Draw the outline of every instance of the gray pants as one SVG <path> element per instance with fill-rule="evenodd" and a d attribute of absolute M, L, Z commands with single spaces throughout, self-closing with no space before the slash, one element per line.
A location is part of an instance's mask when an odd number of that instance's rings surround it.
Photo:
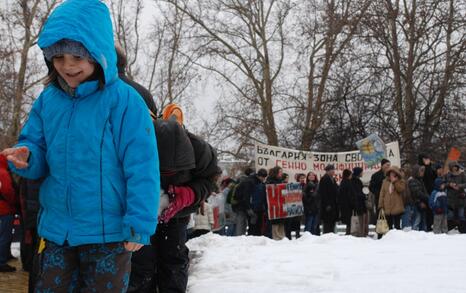
<path fill-rule="evenodd" d="M 447 215 L 445 214 L 440 214 L 438 215 L 434 215 L 433 230 L 434 234 L 448 233 Z"/>
<path fill-rule="evenodd" d="M 244 211 L 238 211 L 236 214 L 236 229 L 235 236 L 239 236 L 247 234 L 246 233 L 248 220 L 247 213 Z"/>

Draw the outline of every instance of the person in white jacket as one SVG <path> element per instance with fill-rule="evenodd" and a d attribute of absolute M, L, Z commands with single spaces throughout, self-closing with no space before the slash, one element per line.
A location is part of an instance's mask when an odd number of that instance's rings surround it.
<path fill-rule="evenodd" d="M 190 239 L 209 233 L 212 229 L 213 223 L 214 225 L 214 218 L 212 206 L 207 202 L 202 202 L 200 207 L 194 216 L 194 226 L 193 231 L 190 236 Z"/>

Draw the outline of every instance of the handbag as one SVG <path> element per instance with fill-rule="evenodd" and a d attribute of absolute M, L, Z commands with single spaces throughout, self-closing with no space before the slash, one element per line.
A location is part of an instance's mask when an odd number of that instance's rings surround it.
<path fill-rule="evenodd" d="M 376 226 L 376 233 L 379 234 L 383 235 L 387 233 L 389 231 L 389 227 L 386 219 L 385 214 L 383 209 L 381 209 L 379 213 L 379 214 Z"/>
<path fill-rule="evenodd" d="M 360 232 L 360 217 L 355 213 L 357 212 L 353 211 L 351 219 L 351 227 L 350 234 L 353 236 L 359 236 Z"/>

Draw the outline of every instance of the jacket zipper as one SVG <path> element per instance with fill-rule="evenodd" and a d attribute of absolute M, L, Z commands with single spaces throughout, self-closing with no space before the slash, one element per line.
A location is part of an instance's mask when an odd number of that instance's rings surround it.
<path fill-rule="evenodd" d="M 101 218 L 101 223 L 103 239 L 103 243 L 106 243 L 105 234 L 104 210 L 103 199 L 103 147 L 105 132 L 106 126 L 108 122 L 109 118 L 107 117 L 104 124 L 102 131 L 101 139 L 100 144 L 100 160 L 99 164 L 100 174 L 100 198 Z"/>
<path fill-rule="evenodd" d="M 68 150 L 69 143 L 69 135 L 71 122 L 74 115 L 75 110 L 77 101 L 74 97 L 72 100 L 72 107 L 67 127 L 67 130 L 65 146 L 65 170 L 66 174 L 65 178 L 66 182 L 66 191 L 65 200 L 66 210 L 70 218 L 72 217 L 71 208 L 71 202 L 70 191 L 68 173 L 69 148 Z M 69 232 L 67 231 L 65 237 L 65 241 L 68 237 Z"/>

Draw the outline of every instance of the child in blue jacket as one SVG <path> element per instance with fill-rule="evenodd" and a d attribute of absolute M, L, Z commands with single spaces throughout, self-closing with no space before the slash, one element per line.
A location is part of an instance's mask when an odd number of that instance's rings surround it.
<path fill-rule="evenodd" d="M 41 266 L 36 291 L 41 292 L 93 291 L 98 292 L 125 292 L 128 284 L 131 254 L 149 241 L 156 228 L 160 186 L 158 154 L 153 125 L 143 100 L 134 89 L 119 79 L 110 13 L 105 4 L 98 0 L 68 0 L 56 8 L 49 18 L 40 34 L 38 45 L 43 51 L 49 70 L 47 85 L 33 106 L 16 146 L 2 152 L 10 162 L 10 168 L 19 175 L 30 179 L 45 178 L 40 191 L 40 207 L 38 233 L 46 242 L 39 249 Z"/>
<path fill-rule="evenodd" d="M 441 178 L 437 178 L 434 182 L 434 189 L 430 196 L 429 200 L 429 204 L 433 212 L 434 216 L 433 231 L 435 234 L 446 233 L 448 232 L 447 218 L 448 212 L 448 206 L 447 195 L 445 191 L 445 187 L 446 185 L 445 181 Z"/>

